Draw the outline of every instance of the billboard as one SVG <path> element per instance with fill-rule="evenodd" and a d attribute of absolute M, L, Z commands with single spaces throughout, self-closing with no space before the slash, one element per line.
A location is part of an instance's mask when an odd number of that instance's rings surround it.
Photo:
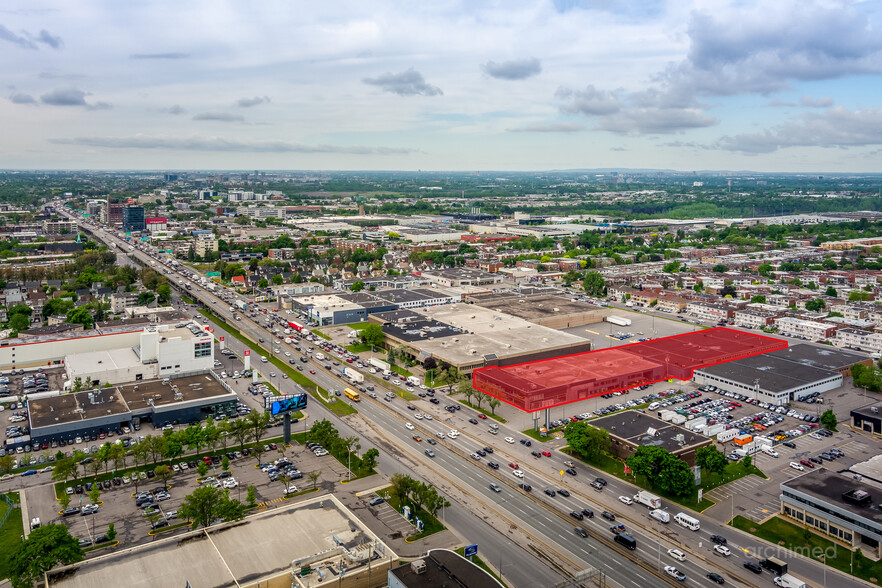
<path fill-rule="evenodd" d="M 273 415 L 278 415 L 298 410 L 305 409 L 307 405 L 307 394 L 303 394 L 279 396 L 270 396 L 265 399 L 265 410 Z"/>

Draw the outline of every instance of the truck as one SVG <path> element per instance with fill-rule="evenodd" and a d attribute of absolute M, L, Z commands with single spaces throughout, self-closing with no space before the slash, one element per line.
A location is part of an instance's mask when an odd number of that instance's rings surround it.
<path fill-rule="evenodd" d="M 390 371 L 390 364 L 382 360 L 374 358 L 372 358 L 368 361 L 370 365 L 385 373 L 386 372 Z"/>
<path fill-rule="evenodd" d="M 418 377 L 414 376 L 409 376 L 407 379 L 407 383 L 413 386 L 418 386 L 422 383 Z"/>
<path fill-rule="evenodd" d="M 610 315 L 606 317 L 606 321 L 613 324 L 620 326 L 629 326 L 633 323 L 630 319 L 614 315 Z"/>
<path fill-rule="evenodd" d="M 343 368 L 343 374 L 353 383 L 362 383 L 364 380 L 364 376 L 359 372 L 351 367 L 347 366 Z"/>
<path fill-rule="evenodd" d="M 668 524 L 671 519 L 671 515 L 667 511 L 659 509 L 655 509 L 649 513 L 651 517 L 659 521 L 664 524 Z"/>
<path fill-rule="evenodd" d="M 295 321 L 287 321 L 288 326 L 292 329 L 298 332 L 302 332 L 304 327 L 300 324 Z"/>
<path fill-rule="evenodd" d="M 666 422 L 670 422 L 676 414 L 674 411 L 668 410 L 663 410 L 658 413 L 658 417 L 662 420 Z"/>
<path fill-rule="evenodd" d="M 708 425 L 702 433 L 704 435 L 708 437 L 713 437 L 726 430 L 726 424 L 719 424 Z"/>
<path fill-rule="evenodd" d="M 640 490 L 634 497 L 634 501 L 647 507 L 653 509 L 661 509 L 661 498 L 658 496 L 644 490 Z"/>
<path fill-rule="evenodd" d="M 760 566 L 778 576 L 782 576 L 788 573 L 788 564 L 780 559 L 772 557 L 758 561 Z"/>
<path fill-rule="evenodd" d="M 790 574 L 784 574 L 781 576 L 774 578 L 774 585 L 785 588 L 808 588 L 808 585 L 800 579 Z"/>
<path fill-rule="evenodd" d="M 243 311 L 247 309 L 247 303 L 241 300 L 236 300 L 235 303 L 236 307 L 237 307 Z"/>

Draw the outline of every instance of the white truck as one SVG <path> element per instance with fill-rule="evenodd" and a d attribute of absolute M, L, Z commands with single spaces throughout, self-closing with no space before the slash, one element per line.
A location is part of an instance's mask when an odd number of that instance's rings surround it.
<path fill-rule="evenodd" d="M 407 379 L 407 383 L 413 386 L 417 386 L 417 387 L 422 383 L 418 377 L 414 376 L 409 376 Z"/>
<path fill-rule="evenodd" d="M 626 318 L 614 315 L 610 315 L 606 317 L 607 322 L 620 326 L 630 326 L 632 323 L 631 319 Z"/>
<path fill-rule="evenodd" d="M 237 300 L 236 299 L 235 304 L 240 310 L 245 310 L 247 307 L 247 303 L 241 300 Z"/>
<path fill-rule="evenodd" d="M 323 361 L 325 358 L 325 356 L 321 353 L 316 353 L 315 355 L 315 359 L 319 361 Z"/>
<path fill-rule="evenodd" d="M 644 490 L 640 490 L 634 497 L 634 501 L 647 507 L 653 509 L 661 509 L 661 498 L 658 496 Z"/>
<path fill-rule="evenodd" d="M 361 384 L 364 380 L 364 376 L 359 372 L 351 367 L 347 366 L 343 368 L 343 374 L 353 383 Z"/>
<path fill-rule="evenodd" d="M 774 585 L 785 588 L 809 588 L 805 582 L 789 574 L 785 574 L 774 578 Z"/>
<path fill-rule="evenodd" d="M 293 339 L 289 337 L 286 337 L 284 340 L 285 343 L 287 344 L 291 344 L 293 341 Z"/>
<path fill-rule="evenodd" d="M 649 513 L 651 517 L 659 521 L 664 524 L 668 524 L 671 519 L 671 515 L 667 511 L 659 509 L 655 509 Z"/>
<path fill-rule="evenodd" d="M 382 360 L 374 358 L 369 359 L 369 364 L 376 368 L 384 373 L 390 371 L 390 364 Z"/>

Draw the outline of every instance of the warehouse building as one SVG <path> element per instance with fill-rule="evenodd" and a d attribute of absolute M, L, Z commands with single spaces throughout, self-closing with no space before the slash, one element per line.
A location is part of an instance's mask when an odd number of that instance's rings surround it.
<path fill-rule="evenodd" d="M 819 468 L 781 483 L 780 512 L 784 515 L 822 535 L 832 537 L 852 548 L 860 547 L 871 550 L 874 558 L 882 557 L 882 511 L 878 506 L 882 493 L 879 488 L 859 481 L 856 477 L 843 475 L 824 468 Z"/>
<path fill-rule="evenodd" d="M 681 427 L 637 411 L 625 411 L 625 412 L 604 417 L 591 422 L 592 426 L 605 430 L 609 433 L 611 441 L 610 452 L 622 459 L 628 459 L 638 447 L 652 446 L 660 447 L 679 458 L 691 466 L 695 466 L 695 453 L 698 448 L 708 446 L 714 443 L 712 439 Z"/>
<path fill-rule="evenodd" d="M 875 434 L 882 434 L 882 403 L 857 409 L 850 411 L 851 427 L 867 432 Z"/>
<path fill-rule="evenodd" d="M 547 294 L 527 295 L 520 295 L 516 292 L 506 292 L 469 296 L 469 301 L 488 309 L 518 317 L 536 324 L 554 329 L 562 329 L 603 322 L 604 318 L 610 314 L 610 309 L 572 300 L 563 296 Z"/>

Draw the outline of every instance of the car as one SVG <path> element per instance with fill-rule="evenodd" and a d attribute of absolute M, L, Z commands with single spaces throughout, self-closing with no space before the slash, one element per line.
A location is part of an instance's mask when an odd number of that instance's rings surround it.
<path fill-rule="evenodd" d="M 557 493 L 561 495 L 561 496 L 568 497 L 570 496 L 570 493 L 565 489 L 559 489 L 558 488 Z"/>
<path fill-rule="evenodd" d="M 512 471 L 512 473 L 514 476 L 522 479 L 524 477 L 524 473 L 523 471 L 519 469 L 516 469 Z"/>
<path fill-rule="evenodd" d="M 541 458 L 541 454 L 542 455 L 539 451 L 532 451 L 531 454 L 532 455 L 537 458 Z"/>
<path fill-rule="evenodd" d="M 309 372 L 310 374 L 315 375 L 316 373 L 316 371 L 312 369 L 310 369 Z"/>
<path fill-rule="evenodd" d="M 405 427 L 409 430 L 414 430 L 415 428 L 413 424 L 409 422 L 406 422 Z"/>
<path fill-rule="evenodd" d="M 514 444 L 515 442 L 514 438 L 510 437 L 505 437 L 504 441 L 510 444 Z"/>
<path fill-rule="evenodd" d="M 151 527 L 155 530 L 163 527 L 167 527 L 169 525 L 168 521 L 164 518 L 152 523 Z"/>
<path fill-rule="evenodd" d="M 574 527 L 574 532 L 581 537 L 585 538 L 589 537 L 587 532 L 584 528 L 577 526 L 578 527 Z"/>
<path fill-rule="evenodd" d="M 581 512 L 577 511 L 570 511 L 570 516 L 576 519 L 581 521 L 584 520 L 584 516 Z"/>
<path fill-rule="evenodd" d="M 428 444 L 432 445 L 436 445 L 438 443 L 432 438 L 427 438 L 426 440 Z"/>
<path fill-rule="evenodd" d="M 486 457 L 487 453 L 484 449 L 478 449 L 474 452 L 480 455 L 482 457 Z"/>
<path fill-rule="evenodd" d="M 66 487 L 65 489 L 65 493 L 68 495 L 72 495 L 74 492 L 74 491 L 73 487 Z"/>
<path fill-rule="evenodd" d="M 68 507 L 62 511 L 62 516 L 67 517 L 67 516 L 71 516 L 79 513 L 80 511 L 81 510 L 77 507 Z"/>
<path fill-rule="evenodd" d="M 527 439 L 521 439 L 520 442 L 521 444 L 527 446 L 525 447 L 530 447 L 532 443 L 531 444 L 531 440 Z"/>
<path fill-rule="evenodd" d="M 369 503 L 369 505 L 374 506 L 376 506 L 385 502 L 385 499 L 381 497 L 374 497 Z"/>
<path fill-rule="evenodd" d="M 548 488 L 544 490 L 544 493 L 549 496 L 552 497 L 556 496 L 556 494 L 555 490 Z"/>
<path fill-rule="evenodd" d="M 477 425 L 478 423 L 477 419 L 473 418 L 471 418 L 467 421 L 472 424 Z"/>
<path fill-rule="evenodd" d="M 435 453 L 435 452 L 430 449 L 426 449 L 424 453 L 425 453 L 425 455 L 431 458 L 434 458 L 436 454 Z"/>
<path fill-rule="evenodd" d="M 414 434 L 412 437 L 415 441 L 420 442 L 422 441 L 422 437 L 420 435 Z"/>
<path fill-rule="evenodd" d="M 632 505 L 633 503 L 633 499 L 627 496 L 620 496 L 619 495 L 618 500 L 624 504 L 628 505 Z"/>
<path fill-rule="evenodd" d="M 481 456 L 480 455 L 476 453 L 472 453 L 471 455 L 470 453 L 470 457 L 475 460 L 480 460 L 481 458 Z"/>
<path fill-rule="evenodd" d="M 781 444 L 784 446 L 793 449 L 797 448 L 796 447 L 795 443 L 789 441 L 785 441 Z"/>
<path fill-rule="evenodd" d="M 721 535 L 711 535 L 710 538 L 711 542 L 715 545 L 726 545 L 727 541 L 726 542 L 726 538 Z"/>
<path fill-rule="evenodd" d="M 568 474 L 572 476 L 576 476 L 577 474 L 576 470 L 573 468 L 568 468 L 564 471 Z"/>
<path fill-rule="evenodd" d="M 746 561 L 743 563 L 743 567 L 751 571 L 756 574 L 762 574 L 763 569 L 758 563 L 750 561 Z"/>
<path fill-rule="evenodd" d="M 549 451 L 545 450 L 544 449 L 541 453 L 543 456 L 547 457 L 551 457 L 551 453 Z"/>
<path fill-rule="evenodd" d="M 607 485 L 607 481 L 603 478 L 599 478 L 599 477 L 593 481 L 602 487 L 604 487 Z"/>
<path fill-rule="evenodd" d="M 486 420 L 488 417 L 485 415 L 483 414 L 479 414 L 477 415 L 479 419 Z"/>
<path fill-rule="evenodd" d="M 491 469 L 498 470 L 500 466 L 499 465 L 498 463 L 494 462 L 488 462 L 487 464 Z"/>
<path fill-rule="evenodd" d="M 715 573 L 710 573 L 705 576 L 712 581 L 718 584 L 724 584 L 725 582 L 724 578 L 719 574 Z"/>
<path fill-rule="evenodd" d="M 497 493 L 501 493 L 501 488 L 498 484 L 494 483 L 489 483 L 489 488 L 493 491 Z"/>
<path fill-rule="evenodd" d="M 88 504 L 83 506 L 80 510 L 81 516 L 85 516 L 94 514 L 98 512 L 100 506 L 91 504 Z"/>
<path fill-rule="evenodd" d="M 602 510 L 601 516 L 605 519 L 609 521 L 615 521 L 616 519 L 615 515 L 612 513 L 608 511 L 604 510 L 603 512 Z"/>
<path fill-rule="evenodd" d="M 795 462 L 790 462 L 789 465 L 791 468 L 799 471 L 803 471 L 805 469 L 803 465 L 799 463 Z"/>
<path fill-rule="evenodd" d="M 665 566 L 664 571 L 669 575 L 680 581 L 686 581 L 686 575 L 673 566 Z"/>
<path fill-rule="evenodd" d="M 686 557 L 685 553 L 680 550 L 676 549 L 668 549 L 667 554 L 673 558 L 679 561 L 685 561 Z"/>
<path fill-rule="evenodd" d="M 523 483 L 523 482 L 518 484 L 518 487 L 523 489 L 523 490 L 527 492 L 531 492 L 532 488 L 531 484 Z"/>

